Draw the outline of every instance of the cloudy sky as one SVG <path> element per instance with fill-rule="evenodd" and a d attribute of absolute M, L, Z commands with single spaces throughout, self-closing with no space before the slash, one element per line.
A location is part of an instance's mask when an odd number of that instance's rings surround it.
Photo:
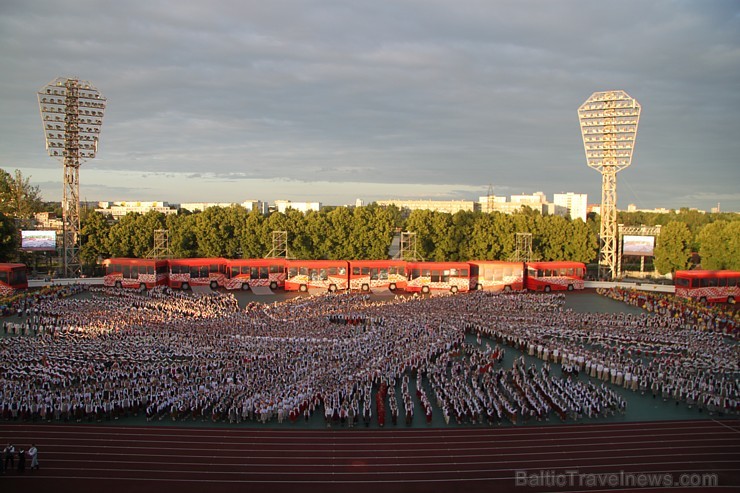
<path fill-rule="evenodd" d="M 576 109 L 594 92 L 621 88 L 641 103 L 642 112 L 632 165 L 618 174 L 618 206 L 710 208 L 720 203 L 722 210 L 740 211 L 740 3 L 735 0 L 508 1 L 478 0 L 376 0 L 90 1 L 3 0 L 0 4 L 0 169 L 22 171 L 48 200 L 61 200 L 62 164 L 47 156 L 35 92 L 60 75 L 91 81 L 108 100 L 97 158 L 82 165 L 81 198 L 90 200 L 232 201 L 285 199 L 340 204 L 395 198 L 478 199 L 492 183 L 495 195 L 572 192 L 589 194 L 589 202 L 600 202 L 601 175 L 586 165 Z"/>

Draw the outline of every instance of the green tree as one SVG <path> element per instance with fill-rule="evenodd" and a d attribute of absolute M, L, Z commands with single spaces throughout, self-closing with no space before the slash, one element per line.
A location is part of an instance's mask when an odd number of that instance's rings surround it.
<path fill-rule="evenodd" d="M 735 221 L 729 222 L 724 220 L 720 220 L 707 225 L 699 231 L 698 240 L 700 244 L 699 253 L 701 257 L 701 264 L 702 268 L 711 270 L 720 269 L 725 269 L 740 270 L 740 221 Z"/>
<path fill-rule="evenodd" d="M 451 252 L 448 260 L 455 261 L 466 261 L 472 259 L 472 249 L 471 240 L 477 216 L 473 211 L 459 211 L 452 215 L 452 227 L 450 231 Z"/>
<path fill-rule="evenodd" d="M 576 219 L 570 223 L 571 232 L 569 235 L 562 260 L 580 261 L 586 263 L 594 261 L 598 255 L 598 237 L 589 225 L 580 219 Z"/>
<path fill-rule="evenodd" d="M 395 227 L 394 222 L 393 211 L 388 211 L 382 208 L 372 205 L 365 207 L 357 207 L 352 210 L 349 235 L 345 240 L 351 249 L 347 258 L 352 259 L 383 259 L 387 258 Z"/>
<path fill-rule="evenodd" d="M 13 176 L 0 168 L 0 213 L 25 221 L 31 219 L 35 213 L 43 210 L 43 204 L 41 200 L 39 187 L 30 185 L 30 178 L 24 178 L 21 172 L 17 169 Z"/>
<path fill-rule="evenodd" d="M 338 207 L 326 213 L 321 217 L 317 217 L 310 225 L 316 244 L 321 245 L 318 249 L 319 258 L 338 259 L 356 259 L 362 249 L 361 238 L 357 238 L 353 233 L 354 221 L 353 213 L 346 207 Z"/>
<path fill-rule="evenodd" d="M 685 223 L 674 220 L 661 227 L 661 231 L 657 241 L 654 253 L 654 263 L 655 267 L 659 273 L 665 274 L 688 268 L 690 262 L 691 252 L 691 244 L 693 236 L 689 228 Z"/>
<path fill-rule="evenodd" d="M 136 213 L 129 213 L 119 219 L 110 227 L 107 240 L 107 250 L 112 257 L 131 257 L 135 256 L 134 252 L 134 248 L 137 225 L 135 225 L 140 214 Z"/>
<path fill-rule="evenodd" d="M 197 256 L 198 250 L 197 236 L 196 232 L 197 228 L 196 222 L 199 212 L 193 213 L 181 210 L 178 214 L 171 214 L 166 216 L 165 223 L 168 234 L 169 249 L 171 254 L 174 258 L 192 258 Z"/>
<path fill-rule="evenodd" d="M 265 218 L 257 209 L 253 209 L 247 216 L 242 232 L 240 245 L 242 258 L 261 258 L 268 254 L 271 248 L 272 235 L 266 235 L 264 229 Z"/>
<path fill-rule="evenodd" d="M 0 262 L 9 262 L 15 259 L 16 253 L 20 244 L 18 244 L 19 239 L 15 225 L 15 223 L 13 219 L 0 212 Z"/>
<path fill-rule="evenodd" d="M 241 206 L 232 206 L 227 208 L 219 207 L 210 207 L 198 215 L 196 219 L 196 231 L 198 246 L 198 254 L 202 257 L 217 257 L 238 258 L 241 251 L 240 246 L 243 232 L 247 217 L 247 211 Z"/>
<path fill-rule="evenodd" d="M 94 266 L 97 264 L 99 258 L 106 258 L 110 256 L 108 249 L 108 241 L 110 226 L 106 217 L 102 214 L 92 210 L 81 219 L 81 245 L 79 255 L 83 265 Z"/>

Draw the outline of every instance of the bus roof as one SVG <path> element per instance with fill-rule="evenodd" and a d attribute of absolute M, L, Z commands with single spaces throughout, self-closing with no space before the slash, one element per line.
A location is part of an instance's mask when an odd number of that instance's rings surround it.
<path fill-rule="evenodd" d="M 225 263 L 228 261 L 226 259 L 213 257 L 214 258 L 189 258 L 169 259 L 168 262 L 174 265 L 208 265 L 220 263 Z"/>
<path fill-rule="evenodd" d="M 691 278 L 720 277 L 733 277 L 740 276 L 740 271 L 724 270 L 685 270 L 681 271 L 677 271 L 674 273 L 674 277 Z"/>
<path fill-rule="evenodd" d="M 585 264 L 583 262 L 571 261 L 537 261 L 533 262 L 527 262 L 527 266 L 531 268 L 563 268 L 578 267 L 585 268 Z"/>
<path fill-rule="evenodd" d="M 122 257 L 120 258 L 111 258 L 103 260 L 103 265 L 108 265 L 115 262 L 116 263 L 134 265 L 166 264 L 168 261 L 164 259 L 151 259 L 129 258 Z"/>
<path fill-rule="evenodd" d="M 350 265 L 380 266 L 389 265 L 405 265 L 407 262 L 403 260 L 393 259 L 375 259 L 371 260 L 349 260 Z"/>
<path fill-rule="evenodd" d="M 22 268 L 26 268 L 26 265 L 21 263 L 0 263 L 0 268 L 9 270 L 10 269 Z"/>

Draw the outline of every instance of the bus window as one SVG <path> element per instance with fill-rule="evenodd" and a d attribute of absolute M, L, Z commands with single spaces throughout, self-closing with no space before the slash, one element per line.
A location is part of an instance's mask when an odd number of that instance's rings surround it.
<path fill-rule="evenodd" d="M 16 283 L 27 283 L 27 273 L 25 269 L 21 269 L 16 271 L 15 270 L 16 278 Z"/>
<path fill-rule="evenodd" d="M 189 270 L 191 279 L 195 279 L 200 277 L 200 271 L 198 267 L 196 266 L 191 266 Z"/>
<path fill-rule="evenodd" d="M 146 266 L 146 273 L 149 275 L 153 275 L 154 273 L 154 267 L 155 266 L 150 265 Z"/>
<path fill-rule="evenodd" d="M 299 270 L 300 275 L 307 276 L 309 275 L 309 269 L 306 267 L 300 267 Z"/>
<path fill-rule="evenodd" d="M 260 269 L 260 279 L 269 279 L 269 270 L 267 266 L 261 266 Z"/>
<path fill-rule="evenodd" d="M 330 276 L 334 276 L 338 274 L 337 273 L 338 269 L 335 267 L 330 267 L 328 270 L 328 272 Z"/>
<path fill-rule="evenodd" d="M 220 266 L 217 264 L 211 264 L 209 267 L 210 272 L 212 273 L 216 273 L 220 271 Z"/>
<path fill-rule="evenodd" d="M 681 278 L 675 278 L 674 282 L 675 286 L 688 288 L 690 285 L 689 279 Z"/>
<path fill-rule="evenodd" d="M 259 279 L 259 267 L 251 267 L 250 272 L 250 278 L 253 279 Z"/>
<path fill-rule="evenodd" d="M 295 267 L 290 267 L 288 270 L 288 277 L 291 278 L 296 277 L 298 274 L 298 269 Z"/>
<path fill-rule="evenodd" d="M 122 270 L 122 274 L 123 278 L 130 278 L 131 276 L 131 267 L 129 266 L 123 266 L 121 270 Z"/>
<path fill-rule="evenodd" d="M 9 284 L 8 272 L 6 271 L 0 271 L 0 281 L 6 284 Z"/>
<path fill-rule="evenodd" d="M 421 273 L 420 269 L 412 269 L 411 272 L 411 279 L 415 279 L 421 277 Z"/>
<path fill-rule="evenodd" d="M 283 267 L 279 265 L 270 265 L 269 268 L 269 272 L 272 273 L 282 273 L 283 271 Z"/>
<path fill-rule="evenodd" d="M 209 278 L 209 270 L 208 266 L 201 266 L 200 269 L 200 277 L 203 278 Z"/>
<path fill-rule="evenodd" d="M 360 274 L 360 267 L 356 267 L 356 266 L 352 268 L 352 275 L 357 276 L 361 275 Z"/>
<path fill-rule="evenodd" d="M 440 280 L 440 271 L 438 270 L 431 270 L 431 282 L 439 282 Z"/>
<path fill-rule="evenodd" d="M 327 270 L 325 269 L 320 269 L 319 272 L 319 279 L 322 280 L 326 280 L 328 279 Z"/>
<path fill-rule="evenodd" d="M 346 268 L 344 267 L 340 267 L 338 270 L 339 275 L 343 275 L 342 276 L 346 275 Z"/>

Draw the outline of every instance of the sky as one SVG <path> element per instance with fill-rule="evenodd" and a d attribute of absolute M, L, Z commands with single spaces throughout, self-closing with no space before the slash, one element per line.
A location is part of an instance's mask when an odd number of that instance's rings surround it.
<path fill-rule="evenodd" d="M 593 92 L 622 89 L 641 104 L 642 110 L 632 164 L 617 175 L 618 207 L 711 209 L 719 204 L 722 211 L 740 211 L 740 3 L 736 0 L 622 0 L 618 2 L 493 0 L 274 0 L 193 1 L 3 0 L 0 4 L 0 168 L 12 173 L 17 168 L 40 190 L 44 200 L 62 200 L 62 163 L 47 155 L 36 93 L 58 76 L 90 81 L 107 99 L 97 157 L 81 165 L 80 198 L 89 201 L 235 202 L 284 199 L 338 205 L 389 199 L 476 200 L 492 187 L 497 196 L 543 191 L 551 201 L 555 192 L 587 193 L 589 204 L 601 201 L 601 174 L 587 166 L 576 110 Z"/>

